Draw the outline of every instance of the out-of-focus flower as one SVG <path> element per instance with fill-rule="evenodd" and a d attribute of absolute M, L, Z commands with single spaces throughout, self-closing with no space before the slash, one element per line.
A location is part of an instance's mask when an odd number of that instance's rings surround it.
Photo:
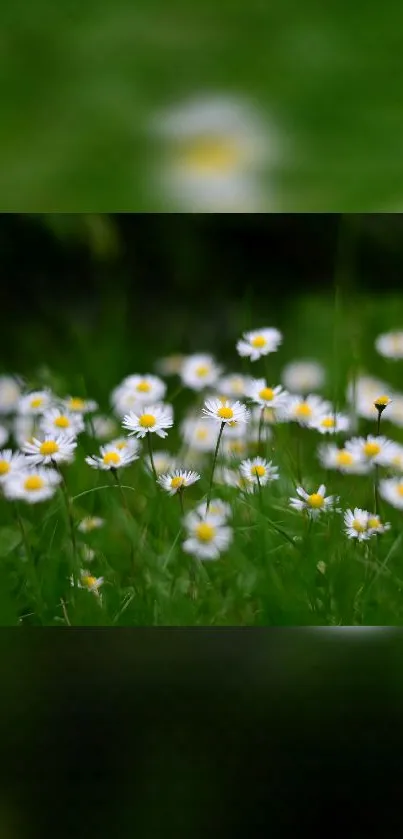
<path fill-rule="evenodd" d="M 399 330 L 400 331 L 393 331 L 379 335 L 375 341 L 375 348 L 379 354 L 385 357 L 393 359 L 399 359 L 403 358 L 403 331 Z"/>
<path fill-rule="evenodd" d="M 329 511 L 338 500 L 335 496 L 325 496 L 326 489 L 325 485 L 321 485 L 315 493 L 309 494 L 301 487 L 297 487 L 296 490 L 299 498 L 290 498 L 289 504 L 292 508 L 301 512 L 305 511 L 311 518 L 317 518 L 322 512 Z"/>
<path fill-rule="evenodd" d="M 185 518 L 184 523 L 187 530 L 187 538 L 183 544 L 183 550 L 202 560 L 214 560 L 219 558 L 220 554 L 227 549 L 232 539 L 232 529 L 222 523 L 222 519 L 217 520 L 217 516 L 211 516 L 207 513 L 202 519 L 197 513 L 191 512 Z"/>
<path fill-rule="evenodd" d="M 25 456 L 20 453 L 12 452 L 11 448 L 4 450 L 0 450 L 0 483 L 4 482 L 11 474 L 16 472 L 20 469 L 28 466 Z"/>
<path fill-rule="evenodd" d="M 360 450 L 350 451 L 345 448 L 340 450 L 335 444 L 326 444 L 320 446 L 318 452 L 320 462 L 323 467 L 327 469 L 336 469 L 342 473 L 359 474 L 367 474 L 371 468 L 371 463 L 362 454 Z"/>
<path fill-rule="evenodd" d="M 66 434 L 57 434 L 53 435 L 46 435 L 45 440 L 39 440 L 34 437 L 32 442 L 26 442 L 22 448 L 26 456 L 27 463 L 37 465 L 41 464 L 48 465 L 53 462 L 58 463 L 68 463 L 73 461 L 74 457 L 74 453 L 77 443 L 74 436 L 69 436 Z"/>
<path fill-rule="evenodd" d="M 160 475 L 158 482 L 163 489 L 170 495 L 173 495 L 180 492 L 200 479 L 200 474 L 194 471 L 188 471 L 176 469 L 171 473 Z"/>
<path fill-rule="evenodd" d="M 9 436 L 9 432 L 7 428 L 2 425 L 0 425 L 0 447 L 4 445 L 7 440 Z"/>
<path fill-rule="evenodd" d="M 308 359 L 301 359 L 290 363 L 284 367 L 281 376 L 281 380 L 286 388 L 293 393 L 299 393 L 306 394 L 320 389 L 323 385 L 325 381 L 325 370 L 322 364 L 314 360 Z"/>
<path fill-rule="evenodd" d="M 382 498 L 393 506 L 398 509 L 403 509 L 403 480 L 400 478 L 388 478 L 380 481 L 379 486 L 379 492 Z"/>
<path fill-rule="evenodd" d="M 78 530 L 81 532 L 87 533 L 99 528 L 103 526 L 105 522 L 105 519 L 95 516 L 88 516 L 83 518 L 78 525 Z"/>
<path fill-rule="evenodd" d="M 359 437 L 346 441 L 345 446 L 346 450 L 352 453 L 353 456 L 363 459 L 372 464 L 388 465 L 389 461 L 389 453 L 392 453 L 394 444 L 393 441 L 389 440 L 385 437 L 379 436 L 368 435 L 367 438 Z"/>
<path fill-rule="evenodd" d="M 159 403 L 164 398 L 166 391 L 166 384 L 158 377 L 151 374 L 140 375 L 134 374 L 127 377 L 112 391 L 111 400 L 115 413 L 122 417 L 131 409 L 135 410 L 143 405 Z"/>
<path fill-rule="evenodd" d="M 144 406 L 144 410 L 139 409 L 139 414 L 133 411 L 124 417 L 122 426 L 130 431 L 129 437 L 133 435 L 142 438 L 151 433 L 156 433 L 159 437 L 164 438 L 167 436 L 166 428 L 171 428 L 173 424 L 173 411 L 171 406 L 163 403 L 154 405 Z"/>
<path fill-rule="evenodd" d="M 61 477 L 57 471 L 50 468 L 41 466 L 39 467 L 23 468 L 12 471 L 3 484 L 3 492 L 7 499 L 14 500 L 23 500 L 29 503 L 37 503 L 49 499 L 54 495 L 57 485 L 61 482 Z"/>
<path fill-rule="evenodd" d="M 275 328 L 269 327 L 245 332 L 240 340 L 236 344 L 237 351 L 241 357 L 249 357 L 251 361 L 256 361 L 262 357 L 276 351 L 281 343 L 283 337 L 280 331 Z"/>
<path fill-rule="evenodd" d="M 207 354 L 194 354 L 185 358 L 182 364 L 180 374 L 183 384 L 193 390 L 198 391 L 215 384 L 221 372 L 221 367 L 219 367 L 212 356 Z"/>
<path fill-rule="evenodd" d="M 8 414 L 14 412 L 17 408 L 18 402 L 21 395 L 21 388 L 16 378 L 8 375 L 2 375 L 0 378 L 0 414 Z"/>
<path fill-rule="evenodd" d="M 311 427 L 326 413 L 331 412 L 331 406 L 329 402 L 325 401 L 320 397 L 314 394 L 310 394 L 304 397 L 301 395 L 290 396 L 282 408 L 281 411 L 286 418 L 290 421 L 296 421 L 301 425 Z"/>
<path fill-rule="evenodd" d="M 350 422 L 349 417 L 343 414 L 335 412 L 331 413 L 328 412 L 317 418 L 311 423 L 311 426 L 322 434 L 335 434 L 341 432 L 349 431 Z"/>
<path fill-rule="evenodd" d="M 366 375 L 359 375 L 355 381 L 350 381 L 347 388 L 347 399 L 351 405 L 355 407 L 357 415 L 366 419 L 376 420 L 377 416 L 377 411 L 374 405 L 376 398 L 381 394 L 390 392 L 390 387 L 384 382 L 372 376 Z"/>

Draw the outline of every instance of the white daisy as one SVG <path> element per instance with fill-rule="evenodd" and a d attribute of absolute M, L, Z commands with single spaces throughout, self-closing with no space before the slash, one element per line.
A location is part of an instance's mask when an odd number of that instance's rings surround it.
<path fill-rule="evenodd" d="M 306 396 L 298 395 L 290 395 L 282 410 L 284 417 L 291 421 L 295 421 L 304 426 L 312 427 L 314 423 L 326 413 L 331 412 L 331 404 L 315 394 L 311 394 Z"/>
<path fill-rule="evenodd" d="M 318 489 L 315 493 L 309 494 L 301 487 L 297 487 L 296 491 L 300 498 L 290 498 L 289 501 L 292 508 L 299 511 L 306 511 L 311 518 L 317 518 L 322 512 L 326 512 L 336 504 L 339 499 L 335 496 L 325 496 L 326 489 L 325 485 L 320 485 Z"/>
<path fill-rule="evenodd" d="M 50 408 L 43 416 L 40 422 L 40 429 L 46 434 L 64 433 L 69 436 L 76 436 L 84 430 L 84 422 L 81 413 L 73 413 L 57 408 Z"/>
<path fill-rule="evenodd" d="M 361 437 L 352 438 L 345 443 L 345 448 L 354 455 L 358 456 L 370 463 L 380 465 L 388 465 L 389 451 L 392 451 L 393 442 L 382 436 L 377 436 L 369 435 L 365 438 Z"/>
<path fill-rule="evenodd" d="M 195 417 L 188 417 L 181 423 L 181 430 L 185 443 L 195 451 L 202 452 L 209 452 L 214 451 L 217 440 L 217 428 L 214 420 L 206 421 L 205 418 Z"/>
<path fill-rule="evenodd" d="M 192 512 L 185 517 L 184 523 L 188 535 L 182 546 L 184 551 L 202 560 L 213 560 L 218 559 L 221 553 L 227 549 L 232 539 L 233 534 L 231 528 L 218 522 L 216 518 L 208 514 L 202 518 L 196 513 Z"/>
<path fill-rule="evenodd" d="M 283 368 L 281 379 L 284 385 L 290 392 L 306 394 L 319 389 L 324 385 L 325 379 L 325 370 L 322 364 L 316 361 L 308 359 L 302 359 L 290 363 Z"/>
<path fill-rule="evenodd" d="M 387 466 L 392 469 L 399 472 L 403 472 L 403 445 L 393 442 L 388 449 L 388 453 Z"/>
<path fill-rule="evenodd" d="M 320 416 L 315 418 L 311 423 L 311 427 L 323 434 L 336 434 L 336 433 L 348 431 L 350 426 L 350 420 L 348 416 L 338 412 L 327 412 Z"/>
<path fill-rule="evenodd" d="M 163 489 L 171 496 L 193 484 L 200 479 L 200 474 L 194 471 L 188 471 L 177 469 L 172 472 L 162 475 L 158 478 L 158 482 Z"/>
<path fill-rule="evenodd" d="M 105 524 L 105 519 L 95 516 L 86 516 L 79 522 L 78 526 L 78 530 L 81 532 L 87 533 L 100 528 Z"/>
<path fill-rule="evenodd" d="M 215 482 L 230 487 L 235 488 L 241 492 L 251 493 L 255 493 L 256 484 L 240 473 L 239 469 L 232 469 L 225 466 L 221 468 L 217 468 L 215 472 Z"/>
<path fill-rule="evenodd" d="M 149 433 L 156 433 L 159 437 L 164 438 L 168 435 L 165 429 L 173 427 L 173 414 L 172 405 L 160 404 L 147 406 L 137 412 L 132 411 L 124 417 L 122 426 L 130 431 L 130 436 L 136 435 L 139 439 L 143 438 Z"/>
<path fill-rule="evenodd" d="M 12 474 L 22 468 L 26 468 L 27 466 L 26 458 L 21 454 L 17 452 L 12 452 L 11 449 L 5 449 L 0 451 L 0 483 L 3 483 Z"/>
<path fill-rule="evenodd" d="M 133 374 L 125 378 L 119 386 L 112 391 L 111 397 L 111 401 L 116 413 L 122 416 L 126 413 L 128 409 L 146 405 L 159 403 L 164 399 L 166 392 L 166 384 L 158 377 L 152 374 Z"/>
<path fill-rule="evenodd" d="M 322 466 L 327 469 L 336 469 L 342 473 L 361 474 L 367 474 L 371 468 L 371 464 L 368 459 L 364 459 L 360 451 L 350 451 L 345 448 L 339 449 L 335 444 L 326 444 L 320 446 L 318 450 L 319 458 Z"/>
<path fill-rule="evenodd" d="M 215 385 L 221 372 L 221 368 L 217 365 L 215 360 L 211 355 L 205 354 L 193 354 L 185 358 L 181 367 L 180 376 L 183 384 L 193 390 L 198 391 L 210 386 Z"/>
<path fill-rule="evenodd" d="M 61 477 L 57 471 L 50 468 L 40 466 L 34 467 L 17 469 L 9 475 L 3 485 L 4 495 L 11 500 L 23 500 L 29 503 L 37 503 L 50 498 L 54 495 L 57 485 L 61 482 Z"/>
<path fill-rule="evenodd" d="M 29 415 L 24 415 L 22 416 L 16 415 L 13 422 L 13 436 L 18 446 L 21 447 L 24 443 L 28 441 L 32 442 L 32 439 L 36 424 L 36 417 Z"/>
<path fill-rule="evenodd" d="M 9 432 L 7 428 L 1 425 L 0 426 L 0 447 L 4 445 L 7 440 L 9 436 Z"/>
<path fill-rule="evenodd" d="M 80 572 L 79 579 L 77 583 L 78 588 L 85 589 L 93 593 L 97 596 L 99 596 L 99 590 L 104 582 L 104 577 L 95 578 L 97 577 L 91 575 L 89 571 L 82 569 Z M 75 585 L 74 584 L 73 578 L 70 578 L 71 585 Z"/>
<path fill-rule="evenodd" d="M 251 408 L 251 420 L 252 418 L 251 426 L 259 426 L 261 421 L 269 433 L 269 426 L 286 421 L 286 417 L 282 409 L 276 410 L 269 407 L 261 408 L 256 406 Z"/>
<path fill-rule="evenodd" d="M 17 410 L 18 404 L 21 394 L 21 388 L 19 383 L 15 377 L 7 375 L 0 375 L 0 414 L 4 415 L 12 413 Z"/>
<path fill-rule="evenodd" d="M 366 375 L 359 375 L 355 381 L 350 382 L 347 389 L 347 400 L 354 408 L 358 416 L 368 419 L 376 420 L 377 412 L 374 406 L 375 399 L 382 393 L 386 393 L 390 390 L 389 386 L 382 381 L 374 377 Z"/>
<path fill-rule="evenodd" d="M 249 388 L 251 384 L 251 380 L 250 377 L 235 373 L 236 374 L 229 374 L 221 377 L 216 384 L 217 394 L 223 395 L 224 397 L 239 398 L 245 397 L 248 393 Z"/>
<path fill-rule="evenodd" d="M 280 385 L 275 387 L 269 387 L 264 378 L 252 380 L 247 390 L 247 396 L 252 399 L 254 403 L 258 405 L 262 408 L 267 408 L 275 410 L 285 404 L 288 394 Z"/>
<path fill-rule="evenodd" d="M 138 459 L 138 455 L 136 453 L 129 450 L 119 450 L 109 444 L 100 447 L 100 456 L 87 456 L 85 460 L 87 464 L 94 468 L 104 470 L 116 470 L 130 465 L 134 460 Z"/>
<path fill-rule="evenodd" d="M 258 456 L 252 459 L 245 460 L 241 463 L 239 468 L 242 476 L 254 484 L 263 486 L 279 478 L 277 467 L 273 466 L 271 461 L 268 461 Z"/>
<path fill-rule="evenodd" d="M 356 539 L 359 541 L 367 541 L 372 535 L 371 531 L 368 527 L 368 521 L 370 514 L 366 511 L 356 507 L 354 510 L 347 510 L 344 514 L 345 531 L 350 539 Z"/>
<path fill-rule="evenodd" d="M 106 447 L 118 450 L 119 452 L 126 451 L 136 454 L 140 451 L 140 445 L 137 439 L 133 437 L 126 437 L 122 436 L 113 439 L 106 444 Z"/>
<path fill-rule="evenodd" d="M 210 502 L 208 513 L 209 518 L 219 524 L 224 524 L 232 515 L 232 510 L 230 504 L 219 499 L 212 498 Z M 196 507 L 195 512 L 202 520 L 207 516 L 207 502 L 202 502 Z"/>
<path fill-rule="evenodd" d="M 74 457 L 74 451 L 77 445 L 75 438 L 66 434 L 57 434 L 53 435 L 46 435 L 44 439 L 40 440 L 34 437 L 32 442 L 27 442 L 21 447 L 26 456 L 27 463 L 35 465 L 41 464 L 48 465 L 53 462 L 60 463 L 68 463 L 73 461 Z"/>
<path fill-rule="evenodd" d="M 100 415 L 92 418 L 90 423 L 87 423 L 87 428 L 86 426 L 87 433 L 92 434 L 93 430 L 96 439 L 105 440 L 115 435 L 118 431 L 118 426 L 116 420 L 112 417 Z"/>
<path fill-rule="evenodd" d="M 403 509 L 403 479 L 395 478 L 388 478 L 386 479 L 382 479 L 379 483 L 379 492 L 381 497 L 397 509 Z"/>
<path fill-rule="evenodd" d="M 372 535 L 382 534 L 391 529 L 391 524 L 382 522 L 379 515 L 375 514 L 369 513 L 367 525 L 368 529 Z"/>
<path fill-rule="evenodd" d="M 74 413 L 76 412 L 80 414 L 91 413 L 98 409 L 98 404 L 93 400 L 86 399 L 79 397 L 75 397 L 69 396 L 62 400 L 61 402 L 63 409 L 69 412 Z"/>
<path fill-rule="evenodd" d="M 240 460 L 245 458 L 248 452 L 248 442 L 244 437 L 231 438 L 227 438 L 224 431 L 221 447 L 221 453 L 222 457 L 231 460 L 239 459 Z"/>
<path fill-rule="evenodd" d="M 393 359 L 403 359 L 403 331 L 399 330 L 381 334 L 375 339 L 375 348 L 379 354 L 385 357 Z"/>
<path fill-rule="evenodd" d="M 22 416 L 26 415 L 31 416 L 43 415 L 50 407 L 54 401 L 54 397 L 49 390 L 43 390 L 41 391 L 35 391 L 21 396 L 18 402 L 17 409 L 18 413 Z"/>
<path fill-rule="evenodd" d="M 157 451 L 153 453 L 153 458 L 155 470 L 157 475 L 161 475 L 177 468 L 176 460 L 172 454 L 166 451 Z M 150 458 L 146 457 L 144 461 L 144 464 L 149 472 L 152 472 L 152 468 Z"/>
<path fill-rule="evenodd" d="M 236 423 L 246 423 L 249 419 L 249 411 L 243 404 L 238 401 L 232 402 L 225 400 L 216 399 L 212 398 L 205 401 L 205 406 L 202 410 L 202 414 L 209 419 L 213 419 L 225 424 Z"/>
<path fill-rule="evenodd" d="M 275 328 L 262 328 L 262 329 L 245 332 L 242 337 L 236 344 L 236 348 L 240 356 L 245 357 L 249 357 L 251 361 L 256 361 L 261 357 L 273 352 L 277 351 L 278 347 L 282 343 L 283 337 L 280 331 Z"/>

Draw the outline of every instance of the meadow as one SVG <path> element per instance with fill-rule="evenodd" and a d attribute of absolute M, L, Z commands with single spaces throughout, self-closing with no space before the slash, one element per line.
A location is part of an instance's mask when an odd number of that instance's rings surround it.
<path fill-rule="evenodd" d="M 4 370 L 0 385 L 2 449 L 0 556 L 0 619 L 2 625 L 89 626 L 360 626 L 402 625 L 402 516 L 398 493 L 403 472 L 403 396 L 400 391 L 403 356 L 400 336 L 375 344 L 379 335 L 398 329 L 403 322 L 402 298 L 352 294 L 297 295 L 276 319 L 264 311 L 247 311 L 240 303 L 219 349 L 209 343 L 185 352 L 179 329 L 177 344 L 165 335 L 159 347 L 133 346 L 128 353 L 125 334 L 118 327 L 118 309 L 97 327 L 103 334 L 84 330 L 71 345 L 68 357 L 49 347 L 44 363 L 27 365 L 36 327 L 15 335 L 24 364 L 20 370 Z M 273 351 L 261 355 L 263 327 L 272 328 Z M 37 501 L 34 473 L 48 492 L 44 500 Z M 31 461 L 17 459 L 13 475 L 9 474 L 10 449 Z M 237 344 L 248 330 L 258 330 L 247 342 L 249 355 Z M 383 402 L 381 411 L 373 406 L 378 397 L 389 397 Z M 314 362 L 299 369 L 294 363 L 303 360 Z M 161 416 L 153 407 L 160 402 L 165 406 Z M 352 515 L 348 529 L 344 518 L 349 510 Z M 153 423 L 166 437 L 151 431 Z M 345 454 L 337 458 L 332 447 Z"/>

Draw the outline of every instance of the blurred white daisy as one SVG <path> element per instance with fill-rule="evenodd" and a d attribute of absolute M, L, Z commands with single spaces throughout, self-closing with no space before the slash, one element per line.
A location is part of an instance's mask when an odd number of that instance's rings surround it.
<path fill-rule="evenodd" d="M 2 425 L 0 425 L 0 447 L 4 445 L 8 439 L 9 435 L 9 430 L 5 427 Z"/>
<path fill-rule="evenodd" d="M 367 526 L 372 535 L 382 534 L 391 529 L 391 524 L 386 522 L 384 524 L 381 520 L 379 515 L 371 513 L 369 513 L 368 517 Z"/>
<path fill-rule="evenodd" d="M 157 376 L 150 374 L 134 374 L 125 378 L 119 386 L 112 391 L 111 397 L 111 401 L 115 411 L 119 416 L 122 416 L 131 408 L 135 409 L 141 406 L 149 404 L 155 404 L 161 402 L 165 395 L 167 389 L 165 382 Z"/>
<path fill-rule="evenodd" d="M 223 467 L 218 467 L 215 472 L 215 482 L 230 487 L 235 488 L 241 492 L 254 493 L 256 485 L 239 471 L 239 469 L 229 468 L 225 466 Z"/>
<path fill-rule="evenodd" d="M 264 378 L 252 380 L 247 390 L 247 395 L 251 400 L 262 408 L 266 407 L 275 410 L 280 408 L 284 405 L 288 395 L 282 386 L 269 387 Z"/>
<path fill-rule="evenodd" d="M 145 437 L 147 433 L 154 433 L 164 439 L 167 435 L 166 429 L 173 427 L 173 413 L 172 406 L 161 403 L 153 405 L 145 406 L 143 411 L 136 412 L 132 411 L 123 418 L 123 427 L 129 430 L 130 436 L 134 435 L 141 439 Z"/>
<path fill-rule="evenodd" d="M 385 357 L 393 359 L 399 359 L 403 358 L 403 330 L 397 330 L 386 333 L 384 333 L 378 336 L 375 341 L 375 348 L 379 354 Z"/>
<path fill-rule="evenodd" d="M 18 381 L 15 377 L 8 375 L 0 375 L 0 414 L 4 415 L 12 413 L 17 410 L 18 404 L 21 394 L 21 387 Z"/>
<path fill-rule="evenodd" d="M 175 469 L 173 472 L 161 475 L 158 479 L 158 482 L 163 489 L 171 496 L 197 482 L 200 478 L 200 474 L 194 471 L 188 470 L 190 471 Z"/>
<path fill-rule="evenodd" d="M 381 465 L 388 465 L 389 453 L 394 445 L 392 441 L 383 436 L 368 435 L 366 438 L 362 437 L 356 437 L 346 441 L 345 448 L 354 455 L 363 459 L 370 463 Z"/>
<path fill-rule="evenodd" d="M 26 468 L 27 466 L 26 458 L 20 452 L 14 452 L 10 449 L 0 450 L 0 483 L 3 483 L 12 473 L 17 471 L 22 468 Z"/>
<path fill-rule="evenodd" d="M 153 452 L 153 458 L 155 470 L 157 475 L 161 475 L 170 471 L 173 471 L 176 467 L 176 458 L 169 452 L 160 450 L 160 451 Z M 150 458 L 146 456 L 144 463 L 148 471 L 152 473 L 152 468 Z"/>
<path fill-rule="evenodd" d="M 217 394 L 227 397 L 234 398 L 241 398 L 246 396 L 251 383 L 251 378 L 240 374 L 236 373 L 234 374 L 230 374 L 223 376 L 217 381 L 216 386 Z"/>
<path fill-rule="evenodd" d="M 320 462 L 323 467 L 327 469 L 336 469 L 342 473 L 359 474 L 367 474 L 371 468 L 371 463 L 361 455 L 360 451 L 354 452 L 350 451 L 345 448 L 339 449 L 335 444 L 324 444 L 319 447 L 318 452 Z"/>
<path fill-rule="evenodd" d="M 84 423 L 82 414 L 69 412 L 58 408 L 49 408 L 40 420 L 40 429 L 46 434 L 64 433 L 69 436 L 76 436 L 84 430 Z"/>
<path fill-rule="evenodd" d="M 240 460 L 245 458 L 248 452 L 248 442 L 244 437 L 228 438 L 224 431 L 224 433 L 221 445 L 221 453 L 222 457 L 231 460 L 239 459 Z"/>
<path fill-rule="evenodd" d="M 78 588 L 85 589 L 89 591 L 99 597 L 99 590 L 105 581 L 103 576 L 97 578 L 91 574 L 87 569 L 81 569 L 79 577 L 77 584 Z M 71 585 L 74 585 L 74 581 L 73 578 L 70 578 Z"/>
<path fill-rule="evenodd" d="M 41 464 L 48 465 L 53 462 L 58 463 L 68 463 L 73 461 L 74 457 L 74 451 L 77 445 L 75 438 L 66 434 L 57 434 L 53 435 L 46 435 L 44 439 L 40 440 L 34 437 L 32 442 L 27 442 L 21 447 L 26 456 L 27 463 L 35 465 Z"/>
<path fill-rule="evenodd" d="M 90 413 L 94 412 L 98 407 L 97 401 L 76 397 L 69 396 L 64 399 L 61 402 L 63 409 L 69 412 L 74 413 L 76 412 L 81 414 Z"/>
<path fill-rule="evenodd" d="M 403 509 L 403 479 L 395 478 L 389 478 L 383 479 L 379 482 L 379 492 L 382 498 L 393 506 L 398 509 Z"/>
<path fill-rule="evenodd" d="M 320 485 L 318 489 L 315 493 L 309 494 L 301 487 L 297 487 L 296 490 L 299 498 L 290 498 L 289 503 L 292 508 L 299 511 L 306 511 L 311 518 L 316 518 L 322 513 L 330 510 L 339 499 L 335 496 L 325 496 L 326 489 L 325 485 Z"/>
<path fill-rule="evenodd" d="M 311 423 L 311 427 L 323 434 L 334 434 L 348 431 L 350 427 L 350 420 L 348 416 L 338 412 L 327 412 L 320 416 L 316 417 Z"/>
<path fill-rule="evenodd" d="M 138 455 L 129 449 L 125 450 L 119 450 L 110 444 L 100 447 L 100 456 L 87 456 L 85 460 L 87 464 L 94 468 L 102 470 L 116 470 L 128 466 L 133 462 L 138 459 Z"/>
<path fill-rule="evenodd" d="M 40 391 L 35 391 L 21 396 L 18 402 L 17 409 L 18 413 L 22 416 L 26 415 L 31 416 L 35 416 L 44 414 L 54 401 L 54 395 L 48 390 L 44 390 Z"/>
<path fill-rule="evenodd" d="M 290 392 L 306 394 L 320 389 L 325 384 L 325 370 L 322 364 L 314 360 L 308 359 L 301 359 L 290 363 L 284 367 L 281 376 L 281 380 L 283 384 Z"/>
<path fill-rule="evenodd" d="M 291 421 L 296 421 L 301 425 L 311 427 L 325 414 L 331 411 L 331 406 L 329 402 L 314 394 L 310 394 L 306 396 L 298 395 L 290 395 L 281 410 L 285 418 Z"/>
<path fill-rule="evenodd" d="M 28 441 L 32 442 L 32 439 L 37 420 L 33 415 L 16 415 L 13 421 L 13 426 L 12 430 L 13 436 L 18 446 L 21 447 L 24 443 Z"/>
<path fill-rule="evenodd" d="M 192 512 L 187 515 L 184 520 L 184 524 L 187 531 L 187 537 L 182 546 L 184 551 L 202 560 L 214 560 L 219 558 L 220 554 L 228 548 L 231 542 L 233 534 L 231 528 L 223 524 L 215 517 L 208 514 L 202 518 L 196 513 Z"/>
<path fill-rule="evenodd" d="M 259 456 L 252 459 L 247 459 L 242 462 L 239 467 L 241 475 L 249 481 L 257 486 L 260 484 L 262 486 L 279 478 L 277 467 L 273 466 L 271 461 L 268 461 Z"/>
<path fill-rule="evenodd" d="M 219 524 L 224 524 L 232 515 L 232 510 L 230 504 L 221 500 L 222 499 L 212 498 L 209 506 L 208 513 L 209 519 Z M 202 520 L 207 516 L 207 502 L 202 502 L 196 507 L 195 512 Z"/>
<path fill-rule="evenodd" d="M 388 450 L 388 457 L 387 466 L 394 470 L 403 472 L 403 445 L 393 442 L 391 446 Z"/>
<path fill-rule="evenodd" d="M 368 521 L 370 514 L 365 510 L 356 507 L 354 510 L 349 509 L 344 514 L 344 519 L 345 531 L 349 538 L 358 540 L 359 541 L 367 541 L 372 535 L 371 531 L 368 527 Z"/>
<path fill-rule="evenodd" d="M 399 393 L 400 394 L 394 394 L 385 419 L 399 427 L 403 427 L 403 395 Z"/>
<path fill-rule="evenodd" d="M 90 547 L 84 543 L 80 543 L 79 546 L 80 555 L 83 561 L 88 562 L 93 562 L 96 556 L 96 552 Z"/>
<path fill-rule="evenodd" d="M 366 419 L 376 420 L 377 412 L 374 406 L 374 401 L 380 394 L 390 392 L 390 387 L 381 380 L 369 375 L 360 375 L 353 381 L 348 384 L 346 396 L 348 401 L 355 409 L 357 415 Z"/>
<path fill-rule="evenodd" d="M 262 329 L 245 332 L 240 340 L 236 343 L 236 349 L 241 357 L 249 357 L 251 361 L 256 361 L 263 356 L 276 351 L 282 342 L 283 337 L 280 331 L 275 328 L 262 328 Z"/>
<path fill-rule="evenodd" d="M 218 366 L 215 360 L 211 355 L 205 354 L 195 354 L 185 357 L 181 368 L 180 375 L 183 384 L 188 387 L 196 391 L 215 385 L 221 372 L 221 367 Z"/>
<path fill-rule="evenodd" d="M 197 417 L 188 417 L 181 423 L 181 430 L 185 443 L 195 451 L 202 452 L 207 452 L 214 451 L 217 440 L 217 430 L 215 420 L 207 421 L 203 418 Z"/>
<path fill-rule="evenodd" d="M 216 420 L 223 424 L 236 423 L 244 423 L 248 422 L 250 414 L 247 408 L 240 401 L 231 402 L 227 400 L 216 399 L 212 398 L 205 401 L 205 406 L 202 410 L 202 414 L 207 418 Z"/>
<path fill-rule="evenodd" d="M 156 363 L 155 368 L 159 374 L 165 376 L 180 375 L 185 356 L 177 353 L 158 359 Z"/>
<path fill-rule="evenodd" d="M 47 467 L 40 466 L 34 467 L 17 469 L 10 474 L 6 479 L 3 485 L 3 492 L 6 497 L 11 500 L 23 500 L 29 503 L 37 503 L 51 498 L 54 494 L 58 485 L 61 481 L 61 477 L 57 471 Z"/>
<path fill-rule="evenodd" d="M 78 530 L 81 532 L 87 533 L 100 528 L 105 524 L 105 519 L 95 516 L 86 516 L 79 522 L 78 526 Z"/>

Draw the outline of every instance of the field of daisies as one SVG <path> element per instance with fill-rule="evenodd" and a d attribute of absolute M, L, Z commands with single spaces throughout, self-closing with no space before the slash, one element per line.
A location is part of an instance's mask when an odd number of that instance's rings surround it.
<path fill-rule="evenodd" d="M 282 367 L 280 381 L 273 381 L 271 359 L 288 339 L 275 326 L 251 330 L 240 336 L 235 348 L 242 372 L 228 370 L 209 352 L 158 358 L 152 371 L 134 371 L 112 387 L 108 404 L 100 407 L 90 394 L 58 393 L 12 374 L 0 376 L 0 620 L 2 625 L 99 626 L 320 625 L 324 626 L 399 625 L 403 624 L 403 445 L 399 440 L 403 426 L 403 394 L 376 375 L 358 373 L 343 384 L 343 399 L 332 401 L 322 395 L 327 372 L 321 361 L 300 357 Z M 403 360 L 403 332 L 394 331 L 373 336 L 377 355 L 395 365 Z"/>

